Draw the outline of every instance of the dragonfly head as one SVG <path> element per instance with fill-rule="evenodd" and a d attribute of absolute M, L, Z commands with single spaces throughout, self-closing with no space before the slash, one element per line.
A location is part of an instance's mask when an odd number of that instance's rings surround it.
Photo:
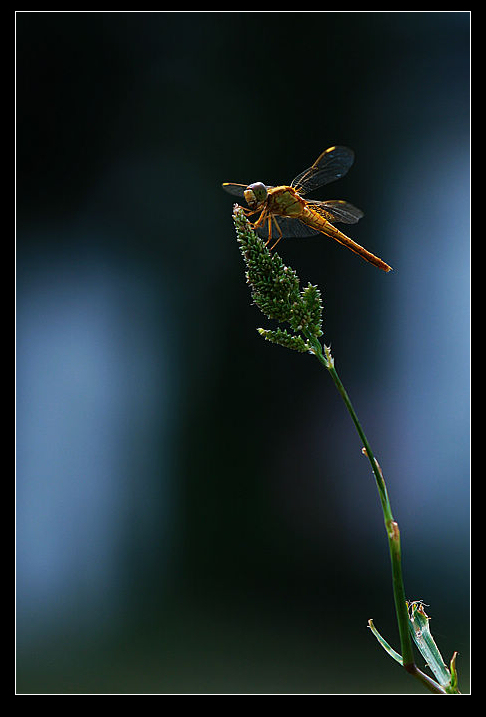
<path fill-rule="evenodd" d="M 264 202 L 267 198 L 267 189 L 265 185 L 259 181 L 248 186 L 244 192 L 244 196 L 247 203 L 250 208 L 254 208 Z"/>

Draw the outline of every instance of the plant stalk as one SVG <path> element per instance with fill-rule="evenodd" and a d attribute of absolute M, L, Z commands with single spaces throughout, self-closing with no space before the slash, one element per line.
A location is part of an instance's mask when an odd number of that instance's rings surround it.
<path fill-rule="evenodd" d="M 401 647 L 403 666 L 405 670 L 417 678 L 431 691 L 440 693 L 444 692 L 439 685 L 418 669 L 415 665 L 411 638 L 408 625 L 408 609 L 405 595 L 401 563 L 400 535 L 398 525 L 393 516 L 384 478 L 380 467 L 375 457 L 347 393 L 336 371 L 329 347 L 324 346 L 324 354 L 319 340 L 308 333 L 307 338 L 318 360 L 327 369 L 349 412 L 364 447 L 363 452 L 369 459 L 376 483 L 383 511 L 385 526 L 388 538 L 391 561 L 393 590 Z"/>

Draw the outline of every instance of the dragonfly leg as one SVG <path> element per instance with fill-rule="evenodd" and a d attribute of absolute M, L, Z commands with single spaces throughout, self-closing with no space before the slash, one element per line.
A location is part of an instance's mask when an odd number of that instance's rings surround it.
<path fill-rule="evenodd" d="M 257 228 L 261 226 L 264 222 L 267 216 L 267 212 L 265 208 L 262 210 L 260 209 L 254 210 L 253 214 L 254 213 L 258 212 L 256 211 L 261 211 L 261 213 L 259 217 L 253 224 L 254 227 Z"/>
<path fill-rule="evenodd" d="M 263 210 L 258 209 L 251 212 L 251 213 L 255 213 L 261 210 L 261 213 L 257 220 L 252 224 L 255 229 L 261 228 L 264 224 L 266 220 L 267 224 L 267 229 L 268 237 L 265 243 L 266 247 L 272 240 L 272 222 L 274 222 L 278 233 L 278 238 L 270 248 L 270 251 L 275 247 L 282 238 L 282 232 L 278 223 L 275 217 L 264 208 Z"/>
<path fill-rule="evenodd" d="M 270 247 L 270 251 L 272 251 L 282 238 L 282 232 L 278 223 L 274 216 L 273 219 L 279 235 L 277 239 L 274 244 Z M 267 242 L 267 243 L 270 241 L 271 237 L 271 229 L 269 232 L 269 238 Z M 271 221 L 273 217 L 269 217 L 269 221 Z"/>
<path fill-rule="evenodd" d="M 266 243 L 265 241 L 265 246 L 267 246 L 271 240 L 272 238 L 272 217 L 270 214 L 267 218 L 267 229 L 268 237 Z"/>
<path fill-rule="evenodd" d="M 242 210 L 245 215 L 246 216 L 250 216 L 260 211 L 260 208 L 256 209 L 241 207 Z"/>

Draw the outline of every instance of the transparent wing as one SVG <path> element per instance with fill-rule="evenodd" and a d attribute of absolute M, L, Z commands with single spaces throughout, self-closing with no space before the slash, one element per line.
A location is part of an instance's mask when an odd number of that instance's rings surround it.
<path fill-rule="evenodd" d="M 364 215 L 362 211 L 348 202 L 341 200 L 331 200 L 321 201 L 307 200 L 308 207 L 318 213 L 331 222 L 341 222 L 351 224 L 357 223 Z"/>
<path fill-rule="evenodd" d="M 227 192 L 237 197 L 244 198 L 244 192 L 248 185 L 231 183 L 223 183 L 222 188 Z"/>
<path fill-rule="evenodd" d="M 281 216 L 272 215 L 272 228 L 271 226 L 272 239 L 277 240 L 281 233 L 281 238 L 300 237 L 307 237 L 321 233 L 317 230 L 308 226 L 296 218 L 289 218 Z M 262 238 L 266 240 L 269 238 L 268 220 L 254 230 Z"/>
<path fill-rule="evenodd" d="M 292 181 L 291 186 L 295 188 L 299 194 L 303 195 L 320 187 L 344 176 L 352 165 L 354 161 L 354 153 L 351 149 L 341 146 L 334 146 L 325 150 L 317 159 L 312 166 L 302 172 Z"/>

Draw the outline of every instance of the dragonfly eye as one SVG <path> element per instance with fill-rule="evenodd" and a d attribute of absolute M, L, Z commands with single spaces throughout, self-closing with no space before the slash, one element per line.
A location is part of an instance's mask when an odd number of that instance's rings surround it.
<path fill-rule="evenodd" d="M 260 182 L 250 184 L 244 192 L 245 199 L 249 207 L 254 207 L 264 202 L 267 198 L 267 190 L 265 185 Z"/>

